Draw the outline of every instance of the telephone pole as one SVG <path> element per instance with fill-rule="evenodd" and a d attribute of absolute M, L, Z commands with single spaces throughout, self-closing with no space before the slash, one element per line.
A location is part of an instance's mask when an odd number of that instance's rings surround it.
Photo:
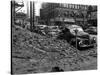
<path fill-rule="evenodd" d="M 76 27 L 75 33 L 76 43 L 76 49 L 77 47 L 77 35 L 78 31 Z"/>
<path fill-rule="evenodd" d="M 30 1 L 30 31 L 33 31 L 34 29 L 34 15 L 35 17 L 34 12 L 34 2 Z"/>

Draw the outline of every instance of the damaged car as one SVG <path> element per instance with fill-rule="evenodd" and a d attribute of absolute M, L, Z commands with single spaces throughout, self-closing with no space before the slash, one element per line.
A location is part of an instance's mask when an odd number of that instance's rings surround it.
<path fill-rule="evenodd" d="M 81 26 L 75 25 L 69 25 L 71 26 L 66 26 L 64 30 L 63 29 L 61 34 L 60 34 L 58 38 L 67 40 L 67 42 L 68 42 L 75 47 L 76 47 L 81 50 L 83 49 L 84 50 L 85 49 L 94 47 L 95 43 L 96 45 L 97 36 L 92 35 L 86 32 L 85 33 Z"/>

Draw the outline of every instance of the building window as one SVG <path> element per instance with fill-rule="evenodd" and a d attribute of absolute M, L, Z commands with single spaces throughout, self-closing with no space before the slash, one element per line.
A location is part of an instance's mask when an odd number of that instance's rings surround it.
<path fill-rule="evenodd" d="M 72 8 L 74 8 L 74 4 L 72 4 Z"/>
<path fill-rule="evenodd" d="M 77 5 L 77 9 L 79 9 L 79 5 Z"/>
<path fill-rule="evenodd" d="M 86 6 L 84 8 L 86 11 Z"/>
<path fill-rule="evenodd" d="M 61 5 L 63 5 L 63 7 L 65 7 L 65 3 Z"/>
<path fill-rule="evenodd" d="M 71 4 L 71 8 L 73 8 L 73 4 Z"/>
<path fill-rule="evenodd" d="M 58 4 L 61 6 L 59 7 L 63 7 L 62 3 Z"/>
<path fill-rule="evenodd" d="M 77 5 L 75 5 L 75 9 L 77 9 Z"/>
<path fill-rule="evenodd" d="M 70 4 L 69 7 L 70 8 L 73 6 Z"/>
<path fill-rule="evenodd" d="M 84 10 L 84 5 L 80 5 L 80 8 Z"/>
<path fill-rule="evenodd" d="M 68 8 L 68 4 L 66 4 L 66 8 Z"/>
<path fill-rule="evenodd" d="M 83 4 L 83 9 L 85 9 L 85 6 Z"/>
<path fill-rule="evenodd" d="M 70 4 L 68 4 L 68 8 L 70 8 Z"/>

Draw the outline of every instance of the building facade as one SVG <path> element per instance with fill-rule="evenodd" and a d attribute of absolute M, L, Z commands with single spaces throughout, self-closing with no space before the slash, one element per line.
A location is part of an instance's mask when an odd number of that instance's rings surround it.
<path fill-rule="evenodd" d="M 40 10 L 40 16 L 42 20 L 45 20 L 45 23 L 49 25 L 54 25 L 52 24 L 56 25 L 69 24 L 71 23 L 74 24 L 85 24 L 87 21 L 87 16 L 86 18 L 87 15 L 88 5 L 80 5 L 72 4 L 58 3 L 44 3 L 43 2 L 42 7 Z"/>
<path fill-rule="evenodd" d="M 89 11 L 88 19 L 88 23 L 94 26 L 97 26 L 97 6 L 92 7 L 90 6 L 91 9 L 89 9 L 90 13 Z"/>

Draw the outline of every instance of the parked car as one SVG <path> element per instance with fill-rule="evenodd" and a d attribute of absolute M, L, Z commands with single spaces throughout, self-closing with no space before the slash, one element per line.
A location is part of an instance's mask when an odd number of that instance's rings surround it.
<path fill-rule="evenodd" d="M 46 27 L 48 26 L 46 25 L 36 25 L 34 26 L 42 30 Z"/>
<path fill-rule="evenodd" d="M 35 31 L 41 34 L 46 35 L 45 31 L 45 27 L 46 29 L 47 25 L 35 25 Z"/>
<path fill-rule="evenodd" d="M 71 25 L 69 26 L 65 26 L 67 27 L 63 30 L 62 31 L 62 32 L 58 38 L 67 40 L 67 42 L 68 42 L 72 45 L 76 47 L 76 38 L 77 40 L 77 47 L 78 49 L 82 49 L 92 47 L 94 47 L 94 45 L 96 42 L 95 38 L 96 39 L 97 38 L 92 36 L 88 33 L 84 32 L 84 30 L 82 29 L 83 28 L 77 25 Z"/>
<path fill-rule="evenodd" d="M 97 27 L 92 26 L 88 28 L 84 31 L 90 34 L 97 35 Z"/>
<path fill-rule="evenodd" d="M 62 32 L 61 31 L 58 26 L 48 26 L 46 30 L 47 34 L 51 36 L 56 36 L 60 33 L 58 32 Z"/>

